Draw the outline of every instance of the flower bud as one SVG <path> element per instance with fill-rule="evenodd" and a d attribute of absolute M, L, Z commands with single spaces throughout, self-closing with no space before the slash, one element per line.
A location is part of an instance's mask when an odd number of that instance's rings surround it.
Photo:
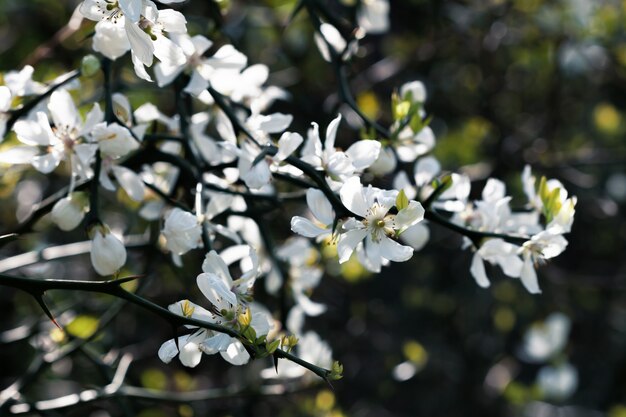
<path fill-rule="evenodd" d="M 189 212 L 184 211 L 178 208 L 174 208 L 169 214 L 165 221 L 164 227 L 162 233 L 166 240 L 166 248 L 177 255 L 181 255 L 199 246 L 202 230 L 195 215 Z"/>
<path fill-rule="evenodd" d="M 81 64 L 81 73 L 83 76 L 90 77 L 94 75 L 99 71 L 101 66 L 100 61 L 95 55 L 90 54 L 83 57 Z"/>
<path fill-rule="evenodd" d="M 126 262 L 126 250 L 123 243 L 109 231 L 106 226 L 97 226 L 91 231 L 95 232 L 92 239 L 91 258 L 92 265 L 98 274 L 104 276 L 111 275 L 117 272 Z"/>
<path fill-rule="evenodd" d="M 79 202 L 69 197 L 59 200 L 53 207 L 51 213 L 51 219 L 61 230 L 66 231 L 72 230 L 80 224 L 84 217 L 84 211 Z"/>

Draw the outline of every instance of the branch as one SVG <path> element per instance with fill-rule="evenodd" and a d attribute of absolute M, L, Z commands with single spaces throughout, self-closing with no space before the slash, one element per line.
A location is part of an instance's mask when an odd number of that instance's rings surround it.
<path fill-rule="evenodd" d="M 17 277 L 0 273 L 0 285 L 20 289 L 34 296 L 50 290 L 70 290 L 83 291 L 107 294 L 127 301 L 153 313 L 167 321 L 172 325 L 180 326 L 191 325 L 225 334 L 237 339 L 246 345 L 251 344 L 244 336 L 237 331 L 231 328 L 197 319 L 177 315 L 145 298 L 125 290 L 120 285 L 137 277 L 130 277 L 114 280 L 100 281 L 46 279 L 41 280 L 23 277 Z M 325 380 L 332 372 L 298 358 L 284 351 L 278 349 L 273 353 L 279 357 L 291 360 L 300 365 L 313 372 Z"/>

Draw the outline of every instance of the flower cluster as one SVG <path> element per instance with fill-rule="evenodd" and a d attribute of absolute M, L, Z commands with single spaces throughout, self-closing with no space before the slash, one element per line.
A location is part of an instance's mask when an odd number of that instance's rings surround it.
<path fill-rule="evenodd" d="M 161 231 L 151 240 L 181 268 L 197 254 L 206 257 L 195 283 L 207 301 L 197 304 L 185 299 L 169 305 L 169 311 L 185 319 L 188 333 L 165 342 L 157 353 L 166 364 L 177 356 L 184 366 L 197 366 L 203 354 L 220 354 L 229 364 L 242 365 L 254 358 L 293 351 L 316 366 L 329 368 L 326 378 L 340 378 L 341 365 L 332 363 L 330 347 L 313 332 L 303 330 L 305 318 L 324 314 L 328 306 L 313 299 L 315 289 L 324 277 L 324 260 L 320 253 L 321 244 L 335 249 L 334 261 L 343 264 L 351 259 L 376 274 L 392 262 L 406 262 L 428 242 L 433 222 L 463 235 L 474 252 L 470 270 L 480 287 L 489 286 L 485 264 L 499 265 L 505 275 L 520 279 L 530 293 L 540 292 L 535 266 L 562 253 L 568 243 L 563 235 L 571 230 L 576 202 L 558 181 L 533 176 L 528 166 L 521 175 L 527 202 L 514 210 L 501 180 L 487 179 L 480 200 L 470 200 L 472 178 L 462 174 L 446 172 L 431 153 L 437 142 L 425 109 L 426 89 L 419 80 L 404 84 L 391 96 L 393 122 L 386 128 L 366 119 L 371 128 L 359 138 L 341 124 L 345 114 L 335 114 L 322 133 L 319 121 L 306 120 L 306 133 L 291 127 L 295 115 L 270 111 L 275 100 L 289 100 L 287 91 L 267 84 L 270 69 L 261 64 L 249 65 L 247 57 L 231 45 L 216 46 L 202 34 L 188 35 L 185 15 L 147 0 L 84 0 L 78 10 L 88 19 L 96 22 L 91 47 L 102 56 L 105 97 L 81 110 L 82 92 L 62 79 L 47 85 L 32 81 L 32 68 L 4 75 L 6 86 L 0 86 L 0 133 L 14 135 L 0 155 L 2 165 L 30 165 L 42 174 L 69 172 L 68 186 L 50 210 L 52 221 L 63 231 L 71 231 L 83 223 L 91 242 L 91 263 L 99 276 L 117 275 L 127 262 L 124 226 L 108 227 L 99 194 L 116 193 L 121 201 Z M 376 34 L 388 30 L 388 2 L 380 0 L 360 1 L 356 17 L 361 30 L 351 39 L 344 39 L 335 27 L 322 21 L 317 28 L 317 41 L 322 57 L 339 65 L 352 58 L 364 33 Z M 161 87 L 173 84 L 177 114 L 170 114 L 149 101 L 134 109 L 111 81 L 111 61 L 121 59 L 129 50 L 136 75 Z M 269 309 L 254 297 L 254 286 L 261 277 L 268 295 L 280 293 L 284 304 L 281 320 L 275 320 Z M 291 217 L 291 231 L 300 236 L 282 236 L 268 227 L 265 215 L 277 209 Z M 11 124 L 13 98 L 33 95 L 39 100 Z M 296 377 L 302 374 L 291 365 L 278 366 L 279 376 Z M 183 0 L 160 0 L 161 4 L 179 3 Z M 85 66 L 83 76 L 93 73 Z"/>

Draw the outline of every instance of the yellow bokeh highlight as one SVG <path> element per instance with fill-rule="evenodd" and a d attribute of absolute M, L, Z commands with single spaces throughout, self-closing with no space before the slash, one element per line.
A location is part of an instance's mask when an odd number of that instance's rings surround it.
<path fill-rule="evenodd" d="M 510 332 L 513 328 L 517 319 L 513 310 L 507 307 L 501 307 L 497 308 L 493 316 L 493 320 L 495 328 L 501 332 L 506 333 Z"/>
<path fill-rule="evenodd" d="M 325 411 L 330 411 L 334 407 L 336 400 L 334 394 L 329 390 L 321 390 L 317 395 L 315 401 L 315 405 L 318 410 Z"/>
<path fill-rule="evenodd" d="M 593 109 L 593 120 L 595 125 L 598 130 L 604 133 L 611 134 L 617 133 L 622 121 L 622 117 L 619 111 L 614 106 L 609 103 L 600 103 Z"/>
<path fill-rule="evenodd" d="M 66 331 L 73 336 L 84 339 L 91 337 L 96 331 L 98 328 L 99 320 L 93 316 L 83 315 L 78 316 L 71 322 L 66 326 Z"/>
<path fill-rule="evenodd" d="M 341 270 L 341 274 L 346 281 L 351 282 L 357 282 L 362 280 L 370 276 L 370 272 L 365 268 L 361 264 L 357 259 L 354 254 L 348 261 L 340 265 Z"/>
<path fill-rule="evenodd" d="M 402 348 L 404 356 L 415 365 L 421 368 L 428 362 L 428 353 L 426 349 L 418 342 L 414 340 L 409 341 L 404 343 Z"/>
<path fill-rule="evenodd" d="M 368 91 L 361 93 L 357 96 L 357 104 L 361 111 L 368 117 L 373 119 L 377 117 L 380 110 L 380 106 L 377 98 L 375 94 Z"/>
<path fill-rule="evenodd" d="M 145 388 L 157 390 L 162 390 L 166 388 L 167 384 L 167 378 L 164 372 L 154 368 L 150 368 L 143 372 L 140 377 L 141 383 Z"/>
<path fill-rule="evenodd" d="M 626 405 L 620 404 L 616 405 L 615 405 L 610 408 L 607 414 L 608 417 L 626 417 Z"/>
<path fill-rule="evenodd" d="M 178 406 L 178 411 L 180 416 L 183 417 L 192 417 L 194 416 L 194 412 L 192 407 L 186 404 L 185 404 Z"/>

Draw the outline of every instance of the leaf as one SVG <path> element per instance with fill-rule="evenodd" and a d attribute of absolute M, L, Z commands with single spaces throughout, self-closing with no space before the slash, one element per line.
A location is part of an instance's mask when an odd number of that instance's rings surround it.
<path fill-rule="evenodd" d="M 403 189 L 401 189 L 396 198 L 395 204 L 398 210 L 399 211 L 406 208 L 409 204 L 409 200 L 405 193 Z"/>

